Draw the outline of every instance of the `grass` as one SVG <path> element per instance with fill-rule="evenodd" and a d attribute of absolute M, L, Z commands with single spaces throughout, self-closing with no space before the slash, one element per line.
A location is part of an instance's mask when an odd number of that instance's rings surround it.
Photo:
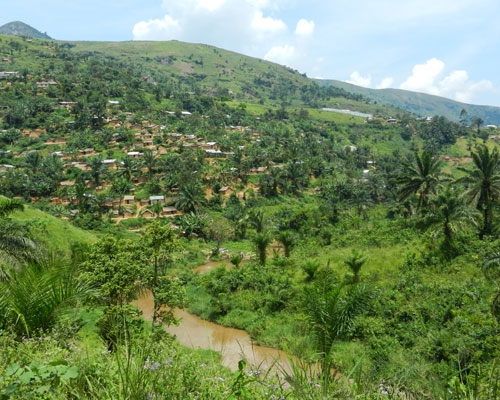
<path fill-rule="evenodd" d="M 70 247 L 72 242 L 91 243 L 97 241 L 97 236 L 93 233 L 81 229 L 76 227 L 69 222 L 59 219 L 44 212 L 36 209 L 30 206 L 25 206 L 24 212 L 19 211 L 12 214 L 13 219 L 32 224 L 36 238 L 47 243 L 52 250 L 60 251 L 67 255 L 70 253 Z"/>

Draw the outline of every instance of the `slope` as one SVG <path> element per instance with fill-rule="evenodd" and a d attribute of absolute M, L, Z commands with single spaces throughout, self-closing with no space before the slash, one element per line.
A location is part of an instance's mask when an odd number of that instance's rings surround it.
<path fill-rule="evenodd" d="M 91 243 L 97 240 L 95 234 L 76 227 L 69 222 L 55 217 L 49 214 L 27 205 L 23 211 L 15 212 L 12 216 L 13 219 L 30 225 L 33 232 L 38 240 L 46 242 L 50 249 L 69 254 L 72 242 L 87 243 Z"/>
<path fill-rule="evenodd" d="M 373 101 L 401 108 L 420 116 L 426 116 L 441 115 L 453 121 L 458 121 L 462 109 L 466 110 L 469 116 L 477 116 L 484 120 L 486 124 L 491 124 L 500 125 L 500 107 L 467 104 L 459 102 L 446 98 L 432 95 L 396 89 L 370 89 L 335 80 L 314 80 L 320 85 L 327 87 L 334 87 L 343 89 L 349 92 L 361 95 Z"/>
<path fill-rule="evenodd" d="M 14 21 L 1 26 L 0 27 L 0 34 L 15 36 L 27 37 L 41 39 L 52 39 L 47 33 L 43 33 L 32 27 L 20 21 Z"/>

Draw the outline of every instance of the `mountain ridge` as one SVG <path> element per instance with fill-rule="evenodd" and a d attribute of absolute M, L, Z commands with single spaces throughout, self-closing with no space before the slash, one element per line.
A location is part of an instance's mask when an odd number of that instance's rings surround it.
<path fill-rule="evenodd" d="M 3 34 L 13 36 L 27 37 L 39 39 L 43 39 L 52 40 L 52 38 L 46 33 L 44 33 L 21 21 L 13 21 L 0 26 L 0 34 Z"/>
<path fill-rule="evenodd" d="M 330 79 L 314 79 L 315 82 L 324 87 L 333 87 L 340 88 L 349 92 L 361 95 L 371 100 L 379 103 L 401 108 L 422 117 L 438 115 L 441 115 L 455 122 L 459 121 L 462 109 L 465 109 L 470 117 L 475 116 L 479 117 L 485 121 L 485 123 L 500 125 L 500 107 L 488 105 L 478 105 L 459 102 L 455 100 L 440 96 L 423 93 L 391 88 L 383 89 L 376 89 L 366 88 L 341 81 Z"/>

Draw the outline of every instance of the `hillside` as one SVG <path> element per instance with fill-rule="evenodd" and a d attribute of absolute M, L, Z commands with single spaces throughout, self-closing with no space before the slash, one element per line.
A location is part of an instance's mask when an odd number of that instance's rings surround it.
<path fill-rule="evenodd" d="M 32 27 L 20 21 L 14 21 L 1 26 L 0 27 L 0 34 L 14 36 L 27 37 L 41 39 L 52 39 L 47 33 L 43 33 Z"/>
<path fill-rule="evenodd" d="M 325 87 L 333 87 L 340 88 L 349 92 L 361 95 L 375 102 L 398 107 L 413 113 L 422 117 L 428 116 L 441 115 L 453 121 L 458 121 L 462 109 L 466 110 L 469 116 L 477 116 L 484 120 L 486 124 L 500 125 L 500 107 L 467 104 L 459 102 L 443 97 L 397 89 L 372 89 L 362 87 L 336 80 L 315 80 L 316 83 Z"/>
<path fill-rule="evenodd" d="M 56 399 L 188 398 L 289 399 L 447 399 L 486 398 L 496 389 L 500 342 L 494 299 L 498 299 L 498 278 L 485 278 L 482 266 L 500 247 L 499 205 L 500 129 L 470 128 L 438 116 L 428 121 L 342 89 L 321 87 L 301 74 L 281 66 L 207 46 L 172 42 L 91 43 L 51 41 L 0 35 L 0 137 L 0 195 L 20 199 L 29 205 L 20 213 L 17 201 L 0 208 L 0 265 L 17 279 L 0 279 L 0 347 L 0 398 L 39 398 L 50 389 Z M 33 235 L 41 241 L 42 249 L 51 249 L 60 268 L 52 269 L 25 241 Z M 483 184 L 483 165 L 496 187 L 483 201 L 465 197 Z M 278 354 L 279 377 L 259 361 L 247 354 Z M 371 118 L 326 111 L 320 107 L 345 108 L 375 114 Z M 179 345 L 183 342 L 206 351 L 190 353 Z M 291 376 L 286 368 L 295 360 L 303 360 Z M 173 340 L 169 326 L 180 316 Z M 231 357 L 233 372 L 222 367 Z M 153 311 L 183 309 L 173 314 Z M 71 246 L 76 241 L 89 246 Z"/>

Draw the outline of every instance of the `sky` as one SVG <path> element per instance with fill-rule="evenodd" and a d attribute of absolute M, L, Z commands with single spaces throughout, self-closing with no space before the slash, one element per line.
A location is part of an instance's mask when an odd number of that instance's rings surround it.
<path fill-rule="evenodd" d="M 15 20 L 21 20 L 59 40 L 97 40 L 114 41 L 137 40 L 176 40 L 208 44 L 286 65 L 315 78 L 336 79 L 371 88 L 397 88 L 439 95 L 468 103 L 500 106 L 500 77 L 498 73 L 500 62 L 500 0 L 197 0 L 21 0 L 11 1 L 3 0 L 0 25 Z"/>

